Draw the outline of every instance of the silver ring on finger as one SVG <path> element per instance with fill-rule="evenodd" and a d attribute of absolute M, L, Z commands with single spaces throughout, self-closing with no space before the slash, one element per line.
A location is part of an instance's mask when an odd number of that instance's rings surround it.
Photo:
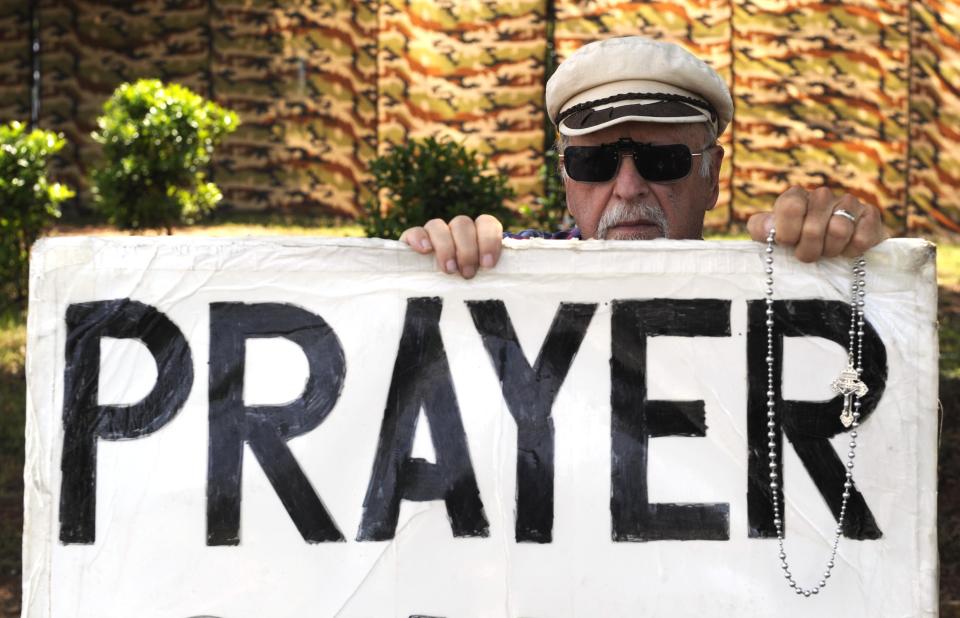
<path fill-rule="evenodd" d="M 857 219 L 855 215 L 847 210 L 842 208 L 838 208 L 832 212 L 831 216 L 840 216 L 846 219 L 855 224 Z"/>

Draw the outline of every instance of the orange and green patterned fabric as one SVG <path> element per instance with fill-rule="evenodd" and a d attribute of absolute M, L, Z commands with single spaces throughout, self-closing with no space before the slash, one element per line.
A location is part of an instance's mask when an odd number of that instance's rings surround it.
<path fill-rule="evenodd" d="M 371 196 L 370 161 L 393 145 L 418 137 L 448 135 L 487 157 L 518 191 L 515 206 L 532 203 L 544 190 L 539 171 L 552 136 L 545 133 L 543 93 L 547 55 L 552 47 L 560 61 L 585 42 L 615 35 L 642 34 L 677 42 L 709 61 L 730 84 L 736 107 L 734 122 L 720 141 L 725 149 L 720 204 L 707 216 L 709 225 L 722 228 L 768 206 L 786 186 L 828 183 L 882 207 L 888 224 L 899 232 L 960 231 L 960 0 L 859 3 L 751 0 L 655 2 L 601 0 L 185 0 L 102 3 L 89 0 L 23 2 L 0 0 L 0 121 L 29 120 L 32 82 L 31 21 L 39 36 L 39 125 L 63 132 L 70 141 L 55 174 L 80 189 L 80 201 L 89 200 L 83 180 L 98 153 L 90 135 L 103 102 L 118 84 L 147 76 L 179 82 L 241 113 L 242 126 L 220 149 L 212 175 L 234 208 L 292 210 L 352 217 Z"/>

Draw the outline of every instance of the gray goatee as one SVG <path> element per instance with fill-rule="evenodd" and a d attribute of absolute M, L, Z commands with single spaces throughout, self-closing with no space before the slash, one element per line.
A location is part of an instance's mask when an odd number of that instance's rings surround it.
<path fill-rule="evenodd" d="M 596 239 L 606 239 L 610 229 L 622 224 L 643 220 L 652 223 L 659 229 L 659 237 L 669 237 L 669 226 L 664 212 L 658 203 L 648 201 L 629 203 L 622 201 L 617 201 L 607 208 L 602 215 L 595 234 Z"/>

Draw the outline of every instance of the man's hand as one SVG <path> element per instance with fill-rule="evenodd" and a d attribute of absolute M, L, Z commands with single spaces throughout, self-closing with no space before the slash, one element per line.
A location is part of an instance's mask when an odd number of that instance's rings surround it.
<path fill-rule="evenodd" d="M 795 247 L 795 256 L 802 262 L 812 262 L 822 257 L 834 257 L 840 255 L 853 257 L 861 255 L 887 237 L 878 208 L 861 202 L 849 194 L 837 197 L 827 188 L 821 187 L 809 192 L 799 187 L 792 187 L 776 198 L 772 213 L 759 213 L 750 217 L 747 226 L 753 240 L 764 242 L 772 226 L 776 228 L 776 244 Z M 844 216 L 844 211 L 854 218 Z"/>
<path fill-rule="evenodd" d="M 498 261 L 501 253 L 503 228 L 502 224 L 493 216 L 484 214 L 479 216 L 474 220 L 464 215 L 457 216 L 448 223 L 440 219 L 434 219 L 428 222 L 422 227 L 415 227 L 405 230 L 399 240 L 405 242 L 416 251 L 422 254 L 435 253 L 438 269 L 449 274 L 458 273 L 465 279 L 471 279 L 479 268 L 492 268 Z"/>

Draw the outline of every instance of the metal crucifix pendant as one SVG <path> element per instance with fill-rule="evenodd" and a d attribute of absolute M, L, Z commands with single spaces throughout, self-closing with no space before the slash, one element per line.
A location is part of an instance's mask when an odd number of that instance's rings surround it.
<path fill-rule="evenodd" d="M 869 390 L 865 383 L 859 379 L 859 373 L 852 363 L 849 363 L 846 369 L 842 371 L 838 378 L 834 380 L 831 386 L 835 392 L 844 396 L 844 405 L 843 410 L 840 416 L 840 420 L 844 427 L 848 428 L 854 423 L 853 406 L 853 396 L 863 397 Z"/>

